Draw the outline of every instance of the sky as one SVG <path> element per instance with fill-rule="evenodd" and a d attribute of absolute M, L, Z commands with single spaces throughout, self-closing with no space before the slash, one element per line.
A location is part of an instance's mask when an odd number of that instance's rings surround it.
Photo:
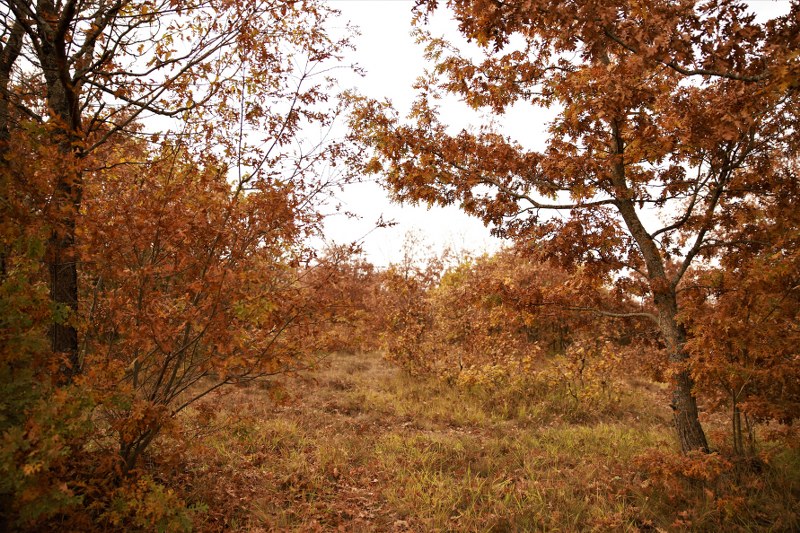
<path fill-rule="evenodd" d="M 451 249 L 478 254 L 496 252 L 502 245 L 479 220 L 463 213 L 457 206 L 431 207 L 391 203 L 387 193 L 372 177 L 373 181 L 351 185 L 338 195 L 342 210 L 356 214 L 357 218 L 335 215 L 328 218 L 325 228 L 327 242 L 341 244 L 360 242 L 367 259 L 377 266 L 385 266 L 402 260 L 404 239 L 410 233 L 434 250 Z M 354 88 L 366 96 L 390 99 L 403 116 L 414 99 L 413 83 L 426 67 L 421 48 L 410 34 L 413 0 L 328 0 L 341 14 L 339 24 L 342 28 L 347 20 L 359 28 L 360 34 L 354 39 L 355 49 L 345 60 L 359 65 L 366 72 L 363 77 L 343 75 L 339 82 L 343 89 Z M 544 144 L 547 124 L 555 111 L 517 107 L 501 123 L 503 132 L 530 148 L 541 148 Z M 462 102 L 447 102 L 442 111 L 443 121 L 462 128 L 492 117 L 476 114 Z M 760 19 L 768 19 L 788 12 L 789 0 L 750 0 L 749 4 Z M 458 41 L 455 24 L 445 11 L 432 19 L 429 29 L 436 35 L 445 35 L 449 40 Z M 393 227 L 373 229 L 380 218 L 396 222 Z"/>
<path fill-rule="evenodd" d="M 329 240 L 341 243 L 360 241 L 367 259 L 377 266 L 384 266 L 401 260 L 403 244 L 407 234 L 413 234 L 425 244 L 438 251 L 448 246 L 456 250 L 467 250 L 474 253 L 490 252 L 498 249 L 501 244 L 478 219 L 464 214 L 457 206 L 431 207 L 391 203 L 386 192 L 371 176 L 370 181 L 349 186 L 338 197 L 342 204 L 342 209 L 360 215 L 355 219 L 341 215 L 331 217 L 326 221 L 325 234 Z M 421 46 L 417 45 L 410 34 L 413 2 L 400 0 L 334 0 L 330 3 L 341 12 L 341 23 L 347 20 L 358 27 L 361 34 L 354 39 L 356 49 L 347 59 L 364 68 L 364 77 L 346 76 L 339 80 L 343 88 L 355 88 L 362 94 L 377 98 L 389 98 L 403 116 L 410 107 L 415 95 L 412 86 L 425 67 Z M 475 115 L 466 105 L 454 102 L 450 114 L 458 123 L 458 117 Z M 432 21 L 432 30 L 444 33 L 454 27 L 446 17 L 439 17 Z M 397 223 L 393 227 L 373 229 L 380 217 Z"/>

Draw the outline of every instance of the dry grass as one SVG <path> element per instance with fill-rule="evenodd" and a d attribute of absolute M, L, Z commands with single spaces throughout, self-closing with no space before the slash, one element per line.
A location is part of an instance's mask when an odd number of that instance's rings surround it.
<path fill-rule="evenodd" d="M 189 446 L 181 451 L 183 471 L 163 473 L 188 501 L 208 508 L 198 516 L 198 531 L 639 531 L 674 530 L 678 511 L 668 494 L 657 493 L 637 468 L 635 458 L 649 449 L 675 449 L 660 387 L 647 384 L 626 397 L 615 412 L 579 423 L 541 398 L 509 408 L 485 395 L 463 392 L 434 381 L 409 378 L 374 355 L 335 354 L 316 370 L 289 380 L 284 390 L 254 385 L 209 398 L 185 414 Z M 785 512 L 796 500 L 796 492 L 781 509 Z M 204 430 L 206 419 L 213 418 L 212 431 Z M 697 529 L 714 530 L 711 526 L 696 523 Z M 201 432 L 192 438 L 192 427 Z"/>

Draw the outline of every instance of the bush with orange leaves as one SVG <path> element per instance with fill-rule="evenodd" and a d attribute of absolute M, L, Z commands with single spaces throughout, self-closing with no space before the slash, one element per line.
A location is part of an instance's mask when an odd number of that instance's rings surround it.
<path fill-rule="evenodd" d="M 331 246 L 309 266 L 302 270 L 300 275 L 304 284 L 315 289 L 314 299 L 317 307 L 314 321 L 308 333 L 321 353 L 344 352 L 369 352 L 379 349 L 379 315 L 376 310 L 384 274 L 363 258 L 360 248 L 352 246 Z"/>
<path fill-rule="evenodd" d="M 0 295 L 3 309 L 1 382 L 5 402 L 0 417 L 3 439 L 0 448 L 0 496 L 3 506 L 0 522 L 9 527 L 42 527 L 53 519 L 66 529 L 129 528 L 176 530 L 189 528 L 191 511 L 178 496 L 164 488 L 141 463 L 146 456 L 151 464 L 177 459 L 161 455 L 154 442 L 182 438 L 176 416 L 194 401 L 215 389 L 289 371 L 320 351 L 321 343 L 312 332 L 332 314 L 317 296 L 321 287 L 298 266 L 307 250 L 299 243 L 318 218 L 302 187 L 256 176 L 231 186 L 224 162 L 209 153 L 197 154 L 182 144 L 165 144 L 156 153 L 139 142 L 117 143 L 121 162 L 85 176 L 81 226 L 77 230 L 81 268 L 81 300 L 76 314 L 50 304 L 41 271 L 42 238 L 33 227 L 27 232 L 5 232 L 6 250 Z M 79 366 L 67 380 L 63 372 L 64 362 L 50 351 L 47 342 L 48 323 L 53 320 L 71 323 L 80 334 Z"/>
<path fill-rule="evenodd" d="M 389 358 L 414 373 L 430 373 L 459 386 L 505 393 L 512 390 L 521 397 L 545 386 L 552 396 L 561 395 L 571 398 L 577 411 L 613 405 L 620 397 L 616 374 L 623 352 L 630 351 L 644 329 L 620 318 L 597 319 L 601 309 L 620 305 L 599 280 L 591 280 L 579 271 L 573 274 L 516 250 L 504 250 L 490 257 L 468 258 L 445 270 L 442 260 L 426 270 L 400 276 L 397 270 L 389 270 L 384 286 L 385 307 L 389 309 L 384 330 L 385 348 Z M 433 275 L 437 267 L 443 273 Z"/>

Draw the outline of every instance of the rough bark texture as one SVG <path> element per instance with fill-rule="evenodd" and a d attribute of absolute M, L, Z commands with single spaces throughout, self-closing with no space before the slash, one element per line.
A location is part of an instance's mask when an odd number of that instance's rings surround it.
<path fill-rule="evenodd" d="M 10 133 L 10 110 L 11 104 L 10 100 L 9 87 L 11 72 L 16 61 L 21 51 L 24 33 L 24 28 L 20 23 L 15 21 L 7 42 L 4 46 L 0 42 L 0 155 L 4 155 L 7 149 L 6 143 L 9 139 Z"/>
<path fill-rule="evenodd" d="M 702 427 L 699 421 L 697 403 L 693 393 L 694 382 L 687 370 L 682 369 L 673 376 L 674 388 L 672 394 L 671 406 L 675 425 L 682 451 L 687 452 L 695 450 L 709 451 L 708 444 Z M 682 327 L 675 322 L 674 316 L 669 317 L 661 313 L 662 324 L 661 329 L 668 345 L 670 361 L 673 365 L 683 368 L 688 357 L 684 349 L 685 341 L 685 333 Z"/>
<path fill-rule="evenodd" d="M 75 238 L 75 222 L 73 217 L 63 217 L 58 222 L 58 228 L 53 231 L 48 243 L 48 249 L 46 255 L 50 277 L 50 293 L 52 301 L 58 305 L 68 308 L 71 316 L 78 311 L 78 294 L 77 263 L 74 250 Z M 70 377 L 80 370 L 80 366 L 78 354 L 78 339 L 77 330 L 68 322 L 55 321 L 51 327 L 51 344 L 54 353 L 65 354 L 68 364 L 61 370 L 66 377 Z M 65 191 L 63 196 L 67 196 L 70 191 Z"/>
<path fill-rule="evenodd" d="M 11 106 L 9 88 L 11 73 L 14 65 L 21 51 L 24 29 L 20 23 L 16 21 L 5 44 L 0 43 L 0 170 L 6 173 L 7 169 L 5 157 L 8 151 L 8 142 L 10 138 L 10 125 L 11 115 L 10 110 Z M 1 249 L 0 254 L 0 279 L 4 279 L 6 275 L 6 249 Z M 5 175 L 0 177 L 5 192 L 6 182 L 10 177 Z"/>

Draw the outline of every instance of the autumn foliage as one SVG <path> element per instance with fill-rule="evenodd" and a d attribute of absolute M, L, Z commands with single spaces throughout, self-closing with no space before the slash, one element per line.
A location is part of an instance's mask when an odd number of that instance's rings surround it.
<path fill-rule="evenodd" d="M 300 142 L 300 132 L 329 127 L 335 112 L 327 103 L 326 80 L 313 70 L 337 55 L 346 42 L 328 38 L 320 29 L 329 11 L 312 3 L 163 2 L 65 3 L 14 1 L 3 11 L 1 132 L 3 349 L 2 476 L 2 528 L 42 527 L 53 520 L 74 531 L 99 528 L 179 530 L 191 528 L 190 510 L 177 494 L 140 467 L 156 439 L 181 439 L 177 415 L 193 402 L 224 385 L 239 384 L 297 369 L 320 354 L 314 328 L 330 316 L 304 266 L 313 254 L 304 240 L 319 229 L 319 206 L 336 179 L 317 170 L 337 157 L 341 144 Z"/>
<path fill-rule="evenodd" d="M 798 299 L 798 218 L 795 198 L 798 186 L 797 175 L 785 173 L 787 179 L 772 197 L 758 201 L 744 202 L 730 213 L 736 220 L 730 230 L 734 244 L 718 266 L 697 270 L 687 288 L 687 307 L 684 320 L 695 336 L 687 346 L 695 358 L 693 372 L 700 386 L 710 395 L 716 405 L 723 406 L 731 413 L 732 445 L 738 454 L 753 454 L 754 424 L 779 421 L 785 426 L 779 430 L 785 438 L 795 438 L 797 429 L 793 425 L 800 407 L 800 390 L 797 377 L 800 371 L 797 349 L 799 338 L 798 323 L 800 307 Z"/>
<path fill-rule="evenodd" d="M 645 347 L 652 332 L 635 322 L 601 316 L 598 305 L 614 303 L 619 309 L 625 306 L 597 282 L 567 273 L 559 267 L 518 250 L 509 249 L 488 257 L 464 257 L 453 261 L 446 258 L 433 258 L 419 265 L 396 265 L 384 272 L 379 295 L 383 345 L 388 358 L 414 375 L 433 375 L 459 388 L 492 390 L 504 397 L 518 396 L 523 401 L 533 395 L 563 396 L 569 411 L 587 413 L 597 408 L 601 410 L 613 404 L 622 357 Z"/>
<path fill-rule="evenodd" d="M 418 97 L 407 117 L 401 117 L 388 102 L 354 96 L 351 123 L 354 140 L 367 148 L 356 162 L 365 173 L 383 174 L 397 200 L 457 206 L 491 224 L 496 233 L 539 249 L 569 269 L 593 270 L 597 275 L 615 275 L 615 281 L 633 287 L 652 304 L 651 320 L 659 329 L 674 387 L 671 401 L 676 429 L 683 451 L 709 448 L 699 419 L 688 344 L 692 334 L 681 319 L 687 273 L 695 267 L 718 261 L 739 241 L 733 226 L 754 216 L 770 198 L 796 183 L 797 61 L 797 4 L 787 15 L 761 24 L 737 1 L 683 2 L 543 2 L 501 3 L 448 0 L 464 46 L 430 34 L 425 27 L 426 18 L 444 8 L 439 1 L 417 2 L 418 39 L 425 45 L 431 67 L 417 83 Z M 455 95 L 476 110 L 502 115 L 524 106 L 533 109 L 556 108 L 556 116 L 547 126 L 544 149 L 531 149 L 532 139 L 510 139 L 495 122 L 458 131 L 442 121 L 438 100 Z"/>
<path fill-rule="evenodd" d="M 751 527 L 779 514 L 775 529 L 796 527 L 796 480 L 792 481 L 800 415 L 800 185 L 797 140 L 800 32 L 797 1 L 787 15 L 761 23 L 735 0 L 694 2 L 417 0 L 414 9 L 417 34 L 431 67 L 417 82 L 418 98 L 405 118 L 387 102 L 350 92 L 339 101 L 331 70 L 351 43 L 329 25 L 336 12 L 317 0 L 64 2 L 8 0 L 0 11 L 0 47 L 0 530 L 191 530 L 211 501 L 224 508 L 226 498 L 191 486 L 223 468 L 226 442 L 209 437 L 216 428 L 234 428 L 230 436 L 262 473 L 288 469 L 268 490 L 297 496 L 304 487 L 366 495 L 374 484 L 396 480 L 382 502 L 429 501 L 431 485 L 446 494 L 448 476 L 463 476 L 480 497 L 457 495 L 438 518 L 417 523 L 440 528 L 554 526 L 560 515 L 524 517 L 538 495 L 524 441 L 538 425 L 576 448 L 630 433 L 606 426 L 672 420 L 674 445 L 647 434 L 637 446 L 667 446 L 637 454 L 636 446 L 589 473 L 596 498 L 617 497 L 624 509 L 581 520 L 595 528 L 652 528 L 650 502 L 666 502 L 674 528 Z M 379 269 L 355 245 L 317 246 L 332 190 L 370 174 L 378 174 L 396 201 L 457 206 L 482 220 L 509 244 L 493 255 L 407 253 L 403 261 Z M 327 360 L 346 361 L 326 385 L 341 395 L 305 409 L 322 419 L 354 414 L 359 436 L 385 429 L 369 464 L 351 464 L 360 454 L 302 442 L 284 407 L 283 377 L 324 371 Z M 529 139 L 510 140 L 497 121 L 458 132 L 443 121 L 437 101 L 454 96 L 485 115 L 512 114 L 519 105 L 556 110 L 541 150 Z M 249 391 L 251 409 L 271 413 L 267 433 L 249 413 L 236 412 L 214 425 L 225 390 Z M 507 427 L 516 427 L 496 450 L 516 471 L 497 476 L 474 436 Z M 453 43 L 427 32 L 427 19 L 448 8 L 464 43 Z M 499 510 L 486 519 L 468 518 L 488 493 Z M 410 412 L 446 436 L 407 436 L 416 422 Z M 214 509 L 206 526 L 233 527 L 228 509 Z M 330 135 L 346 105 L 350 130 L 345 137 Z M 550 442 L 559 481 L 562 461 L 581 470 Z M 380 353 L 393 367 L 370 362 L 366 354 Z M 310 506 L 314 492 L 297 497 L 296 506 Z M 301 464 L 308 449 L 317 449 L 313 464 Z M 349 474 L 367 489 L 341 482 Z M 369 387 L 349 375 L 364 371 Z M 439 411 L 420 414 L 429 399 Z"/>

